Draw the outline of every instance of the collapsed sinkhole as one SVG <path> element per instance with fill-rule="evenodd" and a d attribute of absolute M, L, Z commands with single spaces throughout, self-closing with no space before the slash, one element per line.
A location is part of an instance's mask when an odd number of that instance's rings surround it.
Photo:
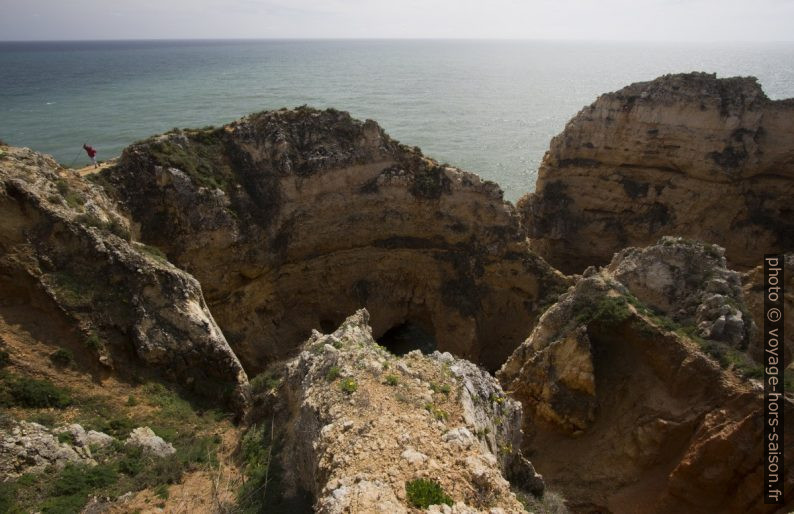
<path fill-rule="evenodd" d="M 411 321 L 407 321 L 396 325 L 386 331 L 377 341 L 380 345 L 384 347 L 391 353 L 398 356 L 402 356 L 414 350 L 418 350 L 425 354 L 433 353 L 437 348 L 437 342 L 434 336 L 420 324 Z"/>

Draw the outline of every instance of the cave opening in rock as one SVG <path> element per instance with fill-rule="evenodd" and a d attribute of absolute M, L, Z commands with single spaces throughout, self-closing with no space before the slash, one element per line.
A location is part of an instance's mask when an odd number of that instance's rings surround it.
<path fill-rule="evenodd" d="M 411 321 L 407 321 L 394 326 L 388 330 L 378 339 L 378 343 L 383 346 L 391 353 L 399 356 L 404 355 L 413 350 L 419 350 L 425 354 L 429 354 L 433 352 L 437 349 L 437 343 L 433 334 L 421 325 Z"/>

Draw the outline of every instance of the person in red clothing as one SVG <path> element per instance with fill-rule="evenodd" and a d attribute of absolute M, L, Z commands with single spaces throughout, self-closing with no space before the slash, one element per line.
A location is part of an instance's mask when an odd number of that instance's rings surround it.
<path fill-rule="evenodd" d="M 88 145 L 84 143 L 83 148 L 86 152 L 87 154 L 90 158 L 95 167 L 98 168 L 98 165 L 95 157 L 97 152 L 93 147 Z"/>

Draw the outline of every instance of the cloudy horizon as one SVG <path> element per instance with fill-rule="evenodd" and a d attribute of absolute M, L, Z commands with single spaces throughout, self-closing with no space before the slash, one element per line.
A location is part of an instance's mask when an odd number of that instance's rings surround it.
<path fill-rule="evenodd" d="M 473 0 L 444 0 L 388 2 L 383 0 L 332 0 L 321 2 L 309 0 L 173 0 L 169 2 L 146 0 L 119 3 L 100 0 L 74 0 L 66 4 L 52 0 L 6 1 L 0 25 L 0 41 L 155 39 L 509 39 L 702 42 L 792 42 L 791 21 L 794 17 L 794 0 L 758 0 L 752 4 L 734 0 L 604 0 L 598 3 L 587 0 L 537 0 L 530 2 L 515 0 L 495 0 L 487 3 Z"/>

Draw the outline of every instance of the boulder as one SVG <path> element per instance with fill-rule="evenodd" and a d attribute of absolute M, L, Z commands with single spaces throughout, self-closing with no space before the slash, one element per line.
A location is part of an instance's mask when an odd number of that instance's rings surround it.
<path fill-rule="evenodd" d="M 7 428 L 0 428 L 0 476 L 7 478 L 16 478 L 27 473 L 39 473 L 51 466 L 61 469 L 68 463 L 96 464 L 88 448 L 81 445 L 77 439 L 60 442 L 58 436 L 58 432 L 54 432 L 39 424 L 24 421 L 14 422 Z M 74 435 L 80 435 L 85 433 L 80 425 L 70 425 L 64 432 Z"/>
<path fill-rule="evenodd" d="M 145 454 L 151 455 L 157 457 L 166 457 L 175 453 L 176 449 L 170 444 L 157 435 L 148 427 L 138 427 L 131 432 L 124 444 L 128 446 L 132 446 L 141 448 Z"/>

